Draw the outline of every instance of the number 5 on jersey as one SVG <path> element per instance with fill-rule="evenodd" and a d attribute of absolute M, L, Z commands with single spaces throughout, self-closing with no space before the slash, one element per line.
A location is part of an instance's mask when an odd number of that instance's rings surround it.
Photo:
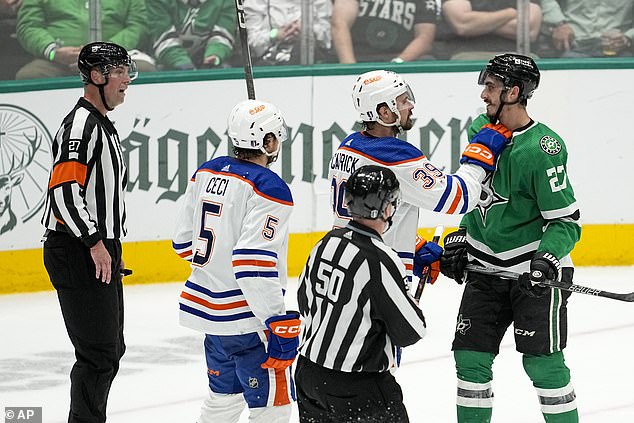
<path fill-rule="evenodd" d="M 192 261 L 194 265 L 202 267 L 208 263 L 212 253 L 215 240 L 215 235 L 209 217 L 213 216 L 220 217 L 222 212 L 222 204 L 208 201 L 204 201 L 202 205 L 201 222 L 201 226 L 195 251 Z"/>

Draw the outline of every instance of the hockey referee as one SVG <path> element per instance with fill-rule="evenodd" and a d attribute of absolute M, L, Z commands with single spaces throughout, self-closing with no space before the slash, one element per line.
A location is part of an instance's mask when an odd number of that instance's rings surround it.
<path fill-rule="evenodd" d="M 64 119 L 55 137 L 52 148 L 53 165 L 49 181 L 45 212 L 42 222 L 46 228 L 44 247 L 44 263 L 58 296 L 67 331 L 75 350 L 76 361 L 70 373 L 71 391 L 69 422 L 105 422 L 107 397 L 125 350 L 123 335 L 123 293 L 121 276 L 124 268 L 120 239 L 126 232 L 125 225 L 126 215 L 124 197 L 127 181 L 127 171 L 116 129 L 105 114 L 124 102 L 127 87 L 137 75 L 136 67 L 125 49 L 113 43 L 97 42 L 83 46 L 78 58 L 78 67 L 84 86 L 84 94 L 73 109 Z"/>
<path fill-rule="evenodd" d="M 403 401 L 402 391 L 391 372 L 397 366 L 397 349 L 416 343 L 425 335 L 426 327 L 423 314 L 406 291 L 406 273 L 404 265 L 396 252 L 384 244 L 381 236 L 391 224 L 391 220 L 400 202 L 399 181 L 390 169 L 373 165 L 359 167 L 347 181 L 345 199 L 347 207 L 353 218 L 346 227 L 332 230 L 321 239 L 313 249 L 299 281 L 298 303 L 302 319 L 302 332 L 296 374 L 296 385 L 300 423 L 350 421 L 400 423 L 409 421 Z"/>

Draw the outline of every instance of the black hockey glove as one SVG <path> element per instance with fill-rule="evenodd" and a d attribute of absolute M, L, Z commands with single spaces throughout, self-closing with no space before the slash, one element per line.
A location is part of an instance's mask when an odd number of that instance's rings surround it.
<path fill-rule="evenodd" d="M 466 228 L 461 228 L 456 231 L 449 234 L 444 238 L 444 252 L 440 260 L 440 272 L 447 277 L 455 280 L 458 284 L 462 284 L 465 280 L 465 272 L 464 270 L 467 263 L 467 253 L 466 232 Z"/>
<path fill-rule="evenodd" d="M 520 290 L 526 295 L 530 297 L 537 298 L 541 297 L 547 293 L 550 288 L 539 284 L 546 280 L 558 280 L 561 269 L 561 265 L 558 259 L 550 253 L 546 252 L 537 252 L 531 261 L 530 266 L 530 271 L 521 275 L 518 281 Z"/>

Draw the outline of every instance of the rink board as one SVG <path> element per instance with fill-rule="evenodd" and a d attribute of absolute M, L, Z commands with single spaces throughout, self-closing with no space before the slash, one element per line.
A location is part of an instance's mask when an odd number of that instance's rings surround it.
<path fill-rule="evenodd" d="M 188 266 L 172 253 L 170 243 L 178 201 L 198 164 L 211 157 L 227 154 L 226 118 L 233 104 L 244 98 L 244 84 L 237 70 L 181 74 L 159 74 L 140 79 L 128 90 L 126 102 L 109 115 L 118 128 L 129 169 L 130 179 L 126 196 L 129 235 L 124 240 L 125 262 L 136 272 L 127 282 L 138 283 L 181 280 L 187 277 Z M 563 69 L 559 66 L 545 64 L 541 85 L 528 105 L 532 118 L 546 123 L 563 137 L 569 152 L 568 171 L 582 214 L 583 236 L 572 256 L 577 265 L 634 265 L 634 196 L 630 185 L 634 175 L 630 157 L 634 157 L 634 133 L 628 126 L 634 89 L 634 61 L 616 62 L 620 67 L 595 66 L 585 69 Z M 295 206 L 290 225 L 289 275 L 298 275 L 312 246 L 332 223 L 327 163 L 343 137 L 356 128 L 349 92 L 357 74 L 370 69 L 366 65 L 294 71 L 282 68 L 277 74 L 256 72 L 257 97 L 275 102 L 284 113 L 290 130 L 290 139 L 284 143 L 281 159 L 272 166 L 292 188 Z M 8 153 L 32 159 L 22 172 L 21 180 L 12 187 L 10 208 L 18 223 L 0 235 L 0 293 L 43 290 L 51 288 L 42 265 L 41 240 L 43 230 L 40 223 L 50 164 L 50 143 L 60 122 L 82 92 L 74 79 L 58 82 L 0 83 L 0 137 L 14 136 L 15 148 L 0 155 L 0 176 L 8 171 Z M 419 147 L 446 173 L 455 170 L 466 141 L 466 127 L 483 110 L 476 82 L 480 65 L 435 64 L 410 64 L 400 68 L 416 94 L 415 127 L 407 133 L 407 141 Z M 443 223 L 447 228 L 457 226 L 460 218 L 422 211 L 419 226 L 424 229 Z M 9 212 L 0 209 L 0 224 Z M 621 122 L 625 125 L 602 125 L 606 122 Z M 0 148 L 9 144 L 2 138 Z"/>

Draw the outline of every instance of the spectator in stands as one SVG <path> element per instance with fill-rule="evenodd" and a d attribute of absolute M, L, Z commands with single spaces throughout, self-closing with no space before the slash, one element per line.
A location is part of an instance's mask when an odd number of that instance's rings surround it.
<path fill-rule="evenodd" d="M 634 51 L 632 43 L 634 39 L 634 2 L 630 0 L 604 0 L 599 4 L 594 0 L 542 0 L 542 4 L 544 25 L 541 31 L 547 41 L 544 49 L 539 51 L 540 55 L 548 56 L 574 58 L 578 57 L 633 56 Z"/>
<path fill-rule="evenodd" d="M 22 0 L 0 0 L 0 16 L 4 17 L 5 16 L 15 16 L 22 3 Z"/>
<path fill-rule="evenodd" d="M 234 0 L 146 0 L 150 22 L 150 31 L 152 35 L 154 54 L 158 61 L 160 68 L 166 70 L 190 70 L 203 68 L 226 67 L 226 63 L 234 48 L 234 38 L 236 27 L 236 13 Z"/>
<path fill-rule="evenodd" d="M 497 54 L 516 50 L 516 38 L 518 22 L 517 0 L 443 0 L 442 11 L 445 21 L 449 28 L 446 38 L 446 54 L 449 58 L 459 60 L 486 60 Z M 538 0 L 531 0 L 529 7 L 529 29 L 531 41 L 535 41 L 538 36 L 542 18 L 541 8 Z"/>
<path fill-rule="evenodd" d="M 300 64 L 300 43 L 302 31 L 301 0 L 245 0 L 244 4 L 250 49 L 255 64 L 269 65 Z M 315 42 L 315 62 L 328 62 L 331 45 L 331 38 L 330 19 L 332 12 L 332 0 L 312 0 L 313 35 Z"/>
<path fill-rule="evenodd" d="M 14 79 L 17 70 L 30 60 L 31 58 L 18 43 L 16 37 L 16 24 L 17 12 L 22 4 L 22 0 L 0 0 L 0 37 L 1 55 L 3 63 L 0 69 L 0 80 Z"/>
<path fill-rule="evenodd" d="M 399 62 L 421 60 L 431 51 L 436 29 L 437 5 L 435 0 L 405 0 L 397 2 L 383 2 L 379 0 L 335 0 L 331 21 L 333 42 L 340 63 L 348 63 L 378 61 L 386 61 Z"/>
<path fill-rule="evenodd" d="M 24 66 L 17 72 L 16 79 L 29 79 L 78 75 L 77 62 L 81 47 L 89 42 L 89 14 L 86 9 L 77 7 L 77 2 L 72 0 L 43 1 L 39 0 L 24 0 L 17 18 L 17 38 L 24 49 L 37 58 Z M 140 71 L 145 72 L 155 70 L 154 59 L 138 50 L 146 35 L 147 16 L 144 0 L 101 0 L 102 32 L 102 39 L 122 46 L 128 51 Z"/>

